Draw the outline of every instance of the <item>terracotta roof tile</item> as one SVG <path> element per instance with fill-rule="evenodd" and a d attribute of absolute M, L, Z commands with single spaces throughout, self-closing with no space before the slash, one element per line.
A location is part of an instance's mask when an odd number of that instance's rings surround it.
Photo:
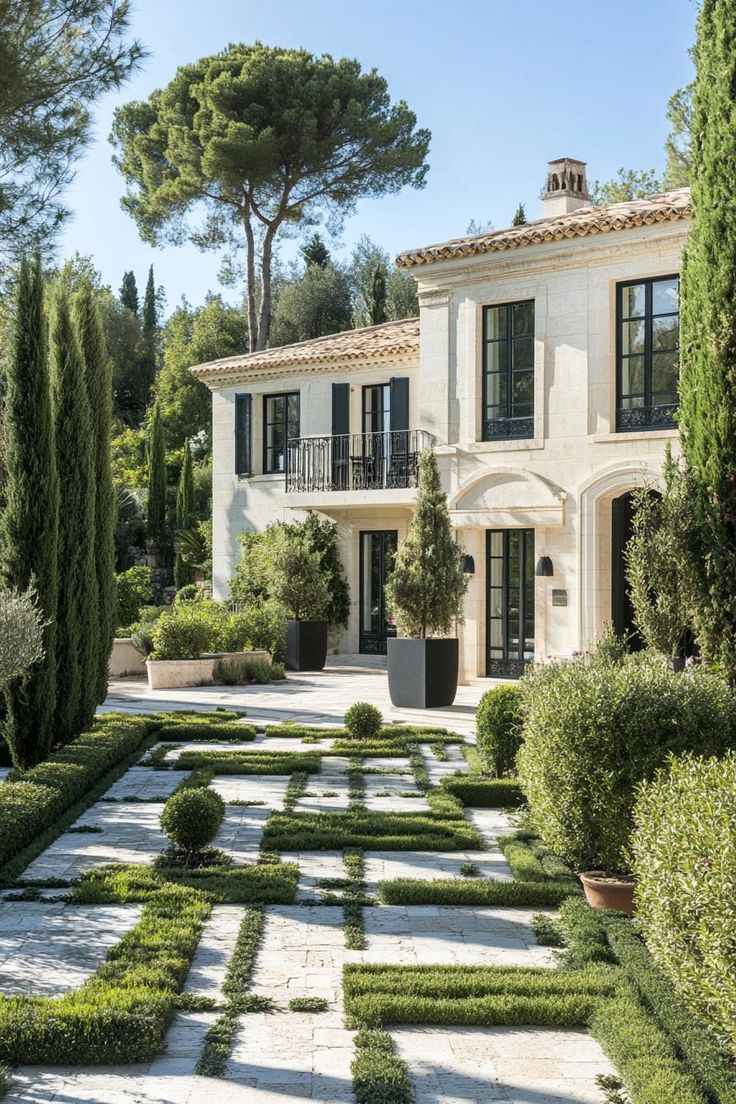
<path fill-rule="evenodd" d="M 251 369 L 281 368 L 291 365 L 299 367 L 345 361 L 394 357 L 419 352 L 419 318 L 411 318 L 338 333 L 293 344 L 221 359 L 189 368 L 193 375 L 205 382 L 212 378 L 221 377 Z"/>
<path fill-rule="evenodd" d="M 600 206 L 587 206 L 570 213 L 476 236 L 459 238 L 403 252 L 398 256 L 396 263 L 398 268 L 409 268 L 438 261 L 452 259 L 595 234 L 627 229 L 656 223 L 691 218 L 693 213 L 689 189 L 680 189 L 627 202 Z"/>

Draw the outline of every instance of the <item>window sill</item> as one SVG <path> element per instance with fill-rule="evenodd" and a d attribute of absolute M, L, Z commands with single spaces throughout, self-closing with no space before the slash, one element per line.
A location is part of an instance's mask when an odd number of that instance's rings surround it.
<path fill-rule="evenodd" d="M 591 438 L 594 443 L 606 443 L 636 440 L 667 440 L 676 439 L 680 432 L 676 429 L 651 428 L 653 429 L 625 430 L 592 434 Z"/>
<path fill-rule="evenodd" d="M 253 483 L 263 482 L 267 483 L 271 483 L 278 480 L 284 483 L 285 477 L 285 473 L 281 472 L 275 473 L 263 473 L 239 474 L 235 476 L 239 482 L 246 481 Z"/>
<path fill-rule="evenodd" d="M 476 440 L 465 447 L 477 453 L 500 453 L 512 451 L 525 451 L 542 449 L 545 445 L 544 437 L 535 437 L 533 438 L 519 438 L 497 439 L 490 441 Z"/>

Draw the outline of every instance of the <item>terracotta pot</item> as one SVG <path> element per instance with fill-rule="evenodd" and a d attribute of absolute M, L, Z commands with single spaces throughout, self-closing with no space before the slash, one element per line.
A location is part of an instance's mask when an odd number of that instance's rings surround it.
<path fill-rule="evenodd" d="M 635 882 L 633 878 L 612 876 L 603 871 L 593 870 L 582 872 L 579 876 L 582 883 L 587 901 L 591 907 L 599 909 L 610 909 L 631 916 L 635 912 L 634 900 Z"/>

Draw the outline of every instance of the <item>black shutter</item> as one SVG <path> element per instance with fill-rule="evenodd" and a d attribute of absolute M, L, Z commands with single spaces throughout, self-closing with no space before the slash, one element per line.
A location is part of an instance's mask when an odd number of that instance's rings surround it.
<path fill-rule="evenodd" d="M 235 474 L 240 475 L 252 475 L 252 394 L 236 394 L 235 399 Z"/>
<path fill-rule="evenodd" d="M 405 431 L 409 429 L 409 377 L 393 377 L 390 381 L 390 422 L 392 431 Z"/>
<path fill-rule="evenodd" d="M 349 383 L 332 383 L 332 436 L 349 434 L 349 409 L 350 387 Z"/>
<path fill-rule="evenodd" d="M 331 455 L 331 478 L 333 488 L 337 490 L 346 490 L 348 485 L 348 467 L 350 451 L 349 424 L 350 384 L 346 383 L 332 383 L 332 428 Z"/>

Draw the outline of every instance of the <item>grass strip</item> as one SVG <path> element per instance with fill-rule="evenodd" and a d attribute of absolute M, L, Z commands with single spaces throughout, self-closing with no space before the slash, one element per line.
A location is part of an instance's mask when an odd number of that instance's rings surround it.
<path fill-rule="evenodd" d="M 446 728 L 427 726 L 397 725 L 386 725 L 381 727 L 375 737 L 365 742 L 370 743 L 382 743 L 413 742 L 420 738 L 426 742 L 449 743 L 462 743 L 464 738 L 460 734 L 449 732 Z M 266 726 L 265 731 L 266 736 L 302 739 L 306 736 L 311 736 L 344 740 L 354 746 L 360 746 L 361 741 L 349 736 L 347 729 L 343 726 L 323 728 L 316 726 L 284 723 L 279 725 Z"/>
<path fill-rule="evenodd" d="M 357 1104 L 411 1104 L 413 1097 L 412 1087 L 406 1063 L 395 1054 L 393 1041 L 388 1033 L 380 1030 L 366 1028 L 357 1032 L 354 1039 L 355 1053 L 351 1066 L 353 1089 Z"/>
<path fill-rule="evenodd" d="M 0 1061 L 16 1064 L 56 1065 L 62 1058 L 65 1065 L 122 1064 L 149 1061 L 159 1052 L 174 1014 L 175 999 L 185 979 L 211 906 L 197 892 L 186 887 L 168 886 L 146 904 L 139 922 L 109 951 L 105 962 L 80 988 L 57 998 L 17 996 L 0 997 Z"/>
<path fill-rule="evenodd" d="M 187 886 L 198 891 L 204 900 L 217 904 L 291 904 L 294 900 L 298 884 L 298 865 L 291 863 L 255 864 L 245 866 L 218 866 L 187 870 L 179 867 L 150 867 L 132 864 L 123 864 L 104 866 L 84 874 L 68 893 L 66 900 L 75 904 L 113 904 L 144 903 L 159 896 L 165 887 L 174 885 Z"/>
<path fill-rule="evenodd" d="M 366 944 L 364 926 L 363 906 L 365 899 L 364 866 L 364 857 L 361 850 L 346 850 L 343 856 L 343 861 L 348 877 L 343 896 L 345 948 L 359 950 L 365 949 Z"/>
<path fill-rule="evenodd" d="M 513 779 L 488 777 L 481 778 L 459 774 L 443 778 L 440 784 L 442 789 L 456 798 L 465 806 L 479 808 L 499 808 L 516 807 L 523 804 L 524 797 L 517 781 Z"/>
<path fill-rule="evenodd" d="M 557 907 L 569 896 L 577 892 L 575 887 L 552 881 L 494 881 L 471 878 L 420 879 L 398 878 L 379 882 L 378 892 L 381 902 L 387 905 L 420 904 L 482 906 Z"/>
<path fill-rule="evenodd" d="M 263 1007 L 262 1001 L 255 1005 L 247 991 L 263 932 L 265 917 L 263 909 L 247 909 L 243 917 L 233 953 L 230 959 L 222 989 L 227 999 L 227 1009 L 215 1022 L 205 1035 L 202 1052 L 196 1067 L 196 1072 L 203 1076 L 222 1078 L 238 1026 L 238 1017 L 240 1013 Z"/>
<path fill-rule="evenodd" d="M 174 769 L 183 770 L 207 769 L 218 775 L 241 774 L 255 774 L 290 775 L 298 771 L 310 774 L 319 773 L 322 758 L 318 754 L 310 753 L 252 751 L 235 752 L 227 750 L 207 751 L 186 750 L 171 764 Z"/>
<path fill-rule="evenodd" d="M 636 932 L 631 921 L 611 913 L 605 913 L 601 921 L 615 956 L 640 1000 L 662 1030 L 666 1032 L 680 1056 L 684 1059 L 707 1099 L 718 1104 L 736 1104 L 736 1070 L 732 1061 L 708 1028 L 688 1012 L 670 982 L 655 964 L 648 950 Z"/>
<path fill-rule="evenodd" d="M 663 1104 L 666 1100 L 683 1104 L 709 1104 L 709 1099 L 701 1090 L 694 1074 L 679 1058 L 671 1041 L 646 1011 L 631 987 L 625 984 L 613 998 L 600 1002 L 590 1019 L 589 1028 L 615 1066 L 624 1082 L 632 1104 Z"/>
<path fill-rule="evenodd" d="M 556 856 L 542 845 L 538 838 L 523 829 L 512 834 L 499 837 L 498 846 L 504 855 L 515 878 L 525 882 L 537 881 L 544 882 L 552 880 L 568 886 L 572 892 L 581 893 L 579 884 L 565 864 Z"/>
<path fill-rule="evenodd" d="M 324 813 L 273 813 L 267 820 L 262 840 L 262 848 L 267 851 L 300 850 L 343 850 L 348 847 L 366 850 L 483 850 L 483 842 L 473 826 L 464 821 L 438 821 L 427 815 L 370 812 Z"/>

